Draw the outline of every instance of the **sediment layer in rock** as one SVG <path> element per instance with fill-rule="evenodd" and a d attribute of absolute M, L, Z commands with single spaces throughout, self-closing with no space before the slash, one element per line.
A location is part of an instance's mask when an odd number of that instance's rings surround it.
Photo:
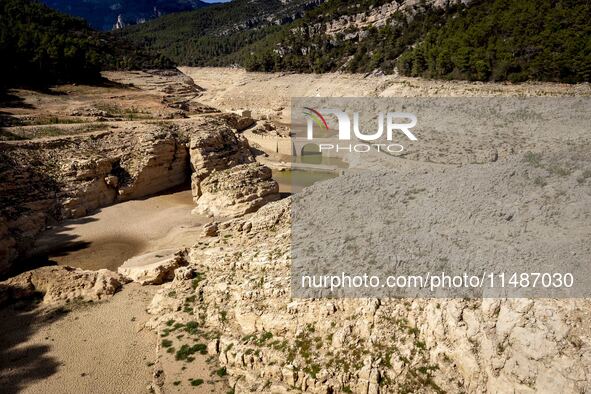
<path fill-rule="evenodd" d="M 120 202 L 152 195 L 185 183 L 191 179 L 195 196 L 199 196 L 199 184 L 214 170 L 223 170 L 236 165 L 253 162 L 254 158 L 246 139 L 229 126 L 226 117 L 213 116 L 196 118 L 185 122 L 164 124 L 138 123 L 111 131 L 63 137 L 14 142 L 0 142 L 0 274 L 8 271 L 13 261 L 26 257 L 37 236 L 47 226 L 65 219 L 82 217 L 99 208 Z"/>

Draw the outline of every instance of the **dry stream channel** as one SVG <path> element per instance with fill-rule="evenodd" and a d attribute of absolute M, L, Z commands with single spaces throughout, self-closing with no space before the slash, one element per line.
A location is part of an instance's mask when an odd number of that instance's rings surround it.
<path fill-rule="evenodd" d="M 190 189 L 181 188 L 143 199 L 128 201 L 100 209 L 90 216 L 65 221 L 49 229 L 40 236 L 35 245 L 33 265 L 59 264 L 92 270 L 104 268 L 115 271 L 126 260 L 134 256 L 165 249 L 179 249 L 192 246 L 200 236 L 202 226 L 212 220 L 208 217 L 191 213 L 195 206 Z M 280 192 L 286 194 L 297 192 L 314 183 L 332 178 L 336 174 L 310 171 L 301 171 L 274 171 L 274 178 L 279 184 Z"/>

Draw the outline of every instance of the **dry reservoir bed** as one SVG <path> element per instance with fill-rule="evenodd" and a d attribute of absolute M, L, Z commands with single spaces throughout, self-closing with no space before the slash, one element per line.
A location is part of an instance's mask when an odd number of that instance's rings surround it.
<path fill-rule="evenodd" d="M 60 224 L 45 232 L 36 242 L 35 253 L 41 260 L 46 258 L 59 264 L 94 270 L 105 268 L 115 271 L 124 261 L 136 255 L 163 249 L 179 249 L 192 246 L 199 237 L 201 226 L 208 221 L 207 217 L 190 213 L 194 206 L 190 189 L 139 200 L 130 201 L 103 208 L 91 215 L 83 218 L 70 220 Z"/>
<path fill-rule="evenodd" d="M 145 287 L 117 282 L 117 275 L 52 267 L 36 270 L 40 274 L 23 279 L 43 287 L 53 302 L 73 295 L 102 300 L 93 307 L 74 301 L 48 315 L 40 308 L 3 310 L 0 384 L 8 392 L 145 392 L 148 383 L 167 392 L 228 392 L 228 385 L 238 392 L 310 391 L 315 392 L 499 392 L 587 392 L 590 386 L 589 301 L 545 299 L 293 299 L 290 291 L 292 198 L 267 204 L 255 213 L 231 220 L 191 215 L 194 205 L 189 191 L 146 197 L 192 179 L 194 188 L 206 186 L 209 204 L 234 199 L 235 185 L 247 185 L 255 195 L 270 184 L 256 165 L 237 125 L 245 119 L 199 114 L 201 106 L 191 101 L 186 109 L 162 104 L 182 102 L 177 92 L 165 93 L 167 73 L 109 73 L 112 79 L 135 84 L 133 103 L 125 98 L 127 88 L 92 91 L 85 104 L 75 102 L 85 87 L 71 87 L 59 98 L 34 95 L 24 101 L 35 109 L 6 110 L 19 129 L 8 127 L 12 138 L 43 138 L 1 144 L 6 154 L 2 189 L 8 228 L 0 220 L 0 241 L 22 253 L 49 223 L 52 227 L 36 242 L 55 262 L 88 268 L 117 267 L 125 258 L 151 251 L 189 246 L 188 253 L 175 255 L 184 266 L 175 268 L 170 283 Z M 578 220 L 583 225 L 571 231 L 579 236 L 588 230 L 586 202 L 590 182 L 588 133 L 560 135 L 541 128 L 524 135 L 505 130 L 480 136 L 458 133 L 450 144 L 447 135 L 426 139 L 419 155 L 396 160 L 396 198 L 391 198 L 398 211 L 418 220 L 395 226 L 413 231 L 388 234 L 395 245 L 414 245 L 396 238 L 408 235 L 410 242 L 440 235 L 432 230 L 441 214 L 424 208 L 437 201 L 442 209 L 455 208 L 460 213 L 440 225 L 466 230 L 475 237 L 479 235 L 463 201 L 482 202 L 482 198 L 473 198 L 478 187 L 505 188 L 522 196 L 502 205 L 504 194 L 484 208 L 473 206 L 486 231 L 501 228 L 494 237 L 484 234 L 483 239 L 506 250 L 511 234 L 530 234 L 551 227 L 553 237 L 565 230 L 558 226 Z M 289 96 L 348 96 L 354 85 L 361 96 L 589 95 L 589 85 L 570 86 L 549 84 L 502 85 L 426 81 L 403 78 L 332 74 L 320 76 L 247 73 L 239 70 L 187 69 L 197 85 L 191 91 L 202 102 L 223 110 L 251 109 L 255 118 L 289 119 Z M 109 118 L 109 128 L 98 130 L 68 129 L 68 138 L 52 137 L 53 130 L 32 128 L 46 121 L 27 116 L 54 101 L 61 106 L 48 109 L 74 121 L 82 115 L 100 123 Z M 465 233 L 444 231 L 435 246 L 464 248 Z M 334 184 L 347 185 L 347 176 L 312 188 L 334 201 Z M 282 192 L 293 191 L 290 172 L 275 174 Z M 439 185 L 454 181 L 467 183 L 466 171 L 475 171 L 470 185 L 442 189 Z M 560 248 L 571 256 L 589 256 L 586 242 L 578 249 Z M 419 251 L 425 259 L 447 258 L 446 249 L 437 254 L 431 249 Z M 256 182 L 245 182 L 247 173 L 262 175 Z M 203 223 L 211 224 L 207 238 L 201 235 Z M 580 156 L 574 163 L 565 162 L 576 150 Z M 225 171 L 226 178 L 212 175 L 213 170 Z M 63 212 L 52 219 L 42 215 L 49 212 Z M 106 100 L 119 103 L 117 108 L 104 106 Z M 259 130 L 275 131 L 260 122 Z"/>
<path fill-rule="evenodd" d="M 156 288 L 129 284 L 108 302 L 91 305 L 72 305 L 50 312 L 40 309 L 4 308 L 0 312 L 0 386 L 5 394 L 28 393 L 126 393 L 135 394 L 144 393 L 151 380 L 153 362 L 155 358 L 154 347 L 156 336 L 152 331 L 142 328 L 149 316 L 144 309 L 155 293 Z"/>
<path fill-rule="evenodd" d="M 90 216 L 66 221 L 44 232 L 36 242 L 31 262 L 33 266 L 54 263 L 92 270 L 96 270 L 104 268 L 115 271 L 126 260 L 134 256 L 164 249 L 180 249 L 193 246 L 200 238 L 202 226 L 212 220 L 206 216 L 191 212 L 195 206 L 192 197 L 191 190 L 182 190 L 138 200 L 130 201 L 103 208 Z M 316 182 L 332 178 L 332 174 L 311 172 L 297 175 L 298 184 L 293 184 L 291 171 L 278 171 L 273 174 L 279 185 L 281 193 L 290 193 L 299 191 Z"/>

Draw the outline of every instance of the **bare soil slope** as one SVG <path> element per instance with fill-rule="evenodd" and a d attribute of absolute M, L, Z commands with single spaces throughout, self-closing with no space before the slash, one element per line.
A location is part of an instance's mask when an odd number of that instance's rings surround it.
<path fill-rule="evenodd" d="M 265 115 L 286 123 L 290 122 L 289 106 L 291 97 L 468 97 L 491 96 L 556 96 L 591 95 L 590 84 L 573 85 L 548 83 L 528 83 L 519 85 L 495 83 L 476 83 L 452 81 L 434 81 L 415 78 L 338 73 L 316 74 L 270 73 L 248 72 L 242 69 L 228 68 L 208 68 L 180 67 L 179 70 L 193 79 L 195 83 L 206 90 L 199 100 L 222 110 L 245 109 L 252 110 L 255 117 Z"/>

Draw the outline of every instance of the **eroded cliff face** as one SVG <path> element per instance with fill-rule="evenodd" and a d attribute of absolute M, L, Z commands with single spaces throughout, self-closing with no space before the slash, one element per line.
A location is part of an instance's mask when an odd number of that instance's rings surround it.
<path fill-rule="evenodd" d="M 200 184 L 206 178 L 215 170 L 223 170 L 237 165 L 254 162 L 254 157 L 250 150 L 249 145 L 245 137 L 237 133 L 228 126 L 219 126 L 221 127 L 207 129 L 197 134 L 191 135 L 189 145 L 190 157 L 192 173 L 191 178 L 193 196 L 196 202 L 201 195 Z"/>
<path fill-rule="evenodd" d="M 16 256 L 24 256 L 38 234 L 48 225 L 64 219 L 81 217 L 98 208 L 126 200 L 150 195 L 186 182 L 188 174 L 188 153 L 182 137 L 175 130 L 153 125 L 145 125 L 118 132 L 103 132 L 97 134 L 55 139 L 2 144 L 2 154 L 0 213 L 12 244 L 17 249 L 5 253 L 6 258 L 0 264 L 1 271 L 7 271 L 9 262 Z"/>
<path fill-rule="evenodd" d="M 368 34 L 367 30 L 371 27 L 379 28 L 386 25 L 395 23 L 394 16 L 400 11 L 412 17 L 416 11 L 414 7 L 421 5 L 431 6 L 435 8 L 445 8 L 460 3 L 467 4 L 471 0 L 432 0 L 428 1 L 410 0 L 404 1 L 393 1 L 377 6 L 372 6 L 360 13 L 340 16 L 326 23 L 325 26 L 326 33 L 331 35 L 344 34 L 346 39 Z"/>
<path fill-rule="evenodd" d="M 192 172 L 193 189 L 198 192 L 200 182 L 214 170 L 221 170 L 237 165 L 254 161 L 247 140 L 228 125 L 228 120 L 222 117 L 202 117 L 179 123 L 142 123 L 111 131 L 65 137 L 18 142 L 2 142 L 0 149 L 0 273 L 6 273 L 15 259 L 26 257 L 36 238 L 47 226 L 66 219 L 82 217 L 97 209 L 123 201 L 145 197 L 190 182 Z"/>
<path fill-rule="evenodd" d="M 237 392 L 288 392 L 292 389 L 315 393 L 336 392 L 372 393 L 409 392 L 584 392 L 589 389 L 589 308 L 590 300 L 508 299 L 290 299 L 290 272 L 288 216 L 289 200 L 267 205 L 253 217 L 223 224 L 219 236 L 189 253 L 189 265 L 198 277 L 179 277 L 157 295 L 149 309 L 154 316 L 153 325 L 161 335 L 171 338 L 176 349 L 199 340 L 208 340 L 208 350 L 228 372 L 231 384 Z M 179 363 L 161 347 L 162 371 L 171 382 L 179 378 L 173 373 Z M 183 334 L 185 326 L 199 326 L 195 334 L 178 339 L 168 335 L 171 320 Z"/>

